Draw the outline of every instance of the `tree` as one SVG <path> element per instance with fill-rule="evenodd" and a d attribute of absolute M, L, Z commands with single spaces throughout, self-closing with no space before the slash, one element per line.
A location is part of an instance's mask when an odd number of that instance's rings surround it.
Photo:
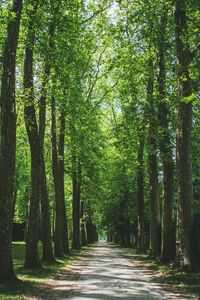
<path fill-rule="evenodd" d="M 150 192 L 149 190 L 150 208 L 150 251 L 151 255 L 155 257 L 159 257 L 160 253 L 160 212 L 159 208 L 158 187 L 158 177 L 157 154 L 157 146 L 156 131 L 157 129 L 156 118 L 153 94 L 154 77 L 153 76 L 154 71 L 153 68 L 152 53 L 152 48 L 149 52 L 148 71 L 147 94 L 147 107 L 149 121 L 148 140 L 148 158 L 149 180 L 149 186 Z"/>
<path fill-rule="evenodd" d="M 33 55 L 35 40 L 35 20 L 38 7 L 38 1 L 30 2 L 29 13 L 29 17 L 27 38 L 25 51 L 24 68 L 24 92 L 26 101 L 24 111 L 25 123 L 29 141 L 31 154 L 31 184 L 30 199 L 26 240 L 25 267 L 28 268 L 37 268 L 41 267 L 38 250 L 38 233 L 39 211 L 40 189 L 40 178 L 41 162 L 40 141 L 35 109 L 34 102 L 33 70 Z"/>
<path fill-rule="evenodd" d="M 16 53 L 18 42 L 20 23 L 22 8 L 22 0 L 13 0 L 11 12 L 10 12 L 12 16 L 7 27 L 7 35 L 4 46 L 2 62 L 2 69 L 3 71 L 1 79 L 1 94 L 0 103 L 1 107 L 0 150 L 0 226 L 0 281 L 16 279 L 13 268 L 12 251 L 12 225 L 14 205 L 14 187 L 16 144 L 16 114 L 15 91 L 15 77 L 16 57 Z"/>
<path fill-rule="evenodd" d="M 47 85 L 50 73 L 50 68 L 48 64 L 46 64 L 45 69 L 44 80 L 40 99 L 39 108 L 39 128 L 40 150 L 40 195 L 41 207 L 42 229 L 42 236 L 43 254 L 42 261 L 54 261 L 52 245 L 51 230 L 50 210 L 49 205 L 49 201 L 47 183 L 45 163 L 44 156 L 44 141 L 46 122 L 46 105 L 47 89 Z"/>
<path fill-rule="evenodd" d="M 73 220 L 73 228 L 72 245 L 72 249 L 79 250 L 81 246 L 80 235 L 80 188 L 80 166 L 78 162 L 77 163 L 76 150 L 74 147 L 74 152 L 72 155 L 72 184 L 73 190 L 72 194 Z"/>
<path fill-rule="evenodd" d="M 175 9 L 174 16 L 175 20 L 176 38 L 177 55 L 179 70 L 179 95 L 177 131 L 177 166 L 178 178 L 179 200 L 178 204 L 179 208 L 178 217 L 179 215 L 180 237 L 180 247 L 177 251 L 178 255 L 178 259 L 182 268 L 189 270 L 194 267 L 192 259 L 191 244 L 192 216 L 193 191 L 192 178 L 191 140 L 192 116 L 192 100 L 193 96 L 192 91 L 192 83 L 189 72 L 189 67 L 191 60 L 191 54 L 188 43 L 186 42 L 187 38 L 187 28 L 186 1 L 175 0 Z M 179 247 L 178 242 L 176 247 Z"/>
<path fill-rule="evenodd" d="M 58 164 L 59 170 L 60 190 L 60 200 L 62 208 L 62 217 L 61 215 L 62 221 L 62 234 L 63 248 L 64 254 L 69 254 L 69 249 L 68 230 L 68 225 L 66 208 L 65 199 L 64 175 L 64 159 L 65 157 L 64 152 L 65 140 L 65 136 L 66 118 L 65 109 L 62 105 L 61 107 L 60 118 L 60 129 L 59 138 L 58 153 L 59 157 Z"/>
<path fill-rule="evenodd" d="M 58 158 L 57 140 L 56 129 L 57 128 L 56 123 L 56 111 L 55 100 L 54 95 L 52 95 L 51 100 L 51 128 L 52 150 L 52 170 L 54 182 L 55 196 L 55 208 L 56 212 L 55 221 L 55 256 L 60 257 L 64 256 L 63 239 L 63 226 L 62 228 L 63 220 L 63 206 L 61 200 L 62 200 L 61 196 L 60 185 L 60 176 Z"/>
<path fill-rule="evenodd" d="M 163 181 L 164 185 L 163 214 L 162 236 L 161 259 L 162 263 L 169 263 L 173 258 L 173 245 L 175 241 L 173 233 L 173 220 L 172 216 L 173 212 L 173 196 L 174 164 L 172 154 L 172 149 L 169 126 L 169 110 L 168 105 L 166 101 L 166 69 L 165 65 L 166 55 L 166 34 L 167 12 L 168 11 L 167 7 L 163 7 L 163 12 L 160 19 L 160 30 L 158 36 L 158 73 L 157 77 L 158 89 L 158 114 L 159 144 L 163 167 Z"/>
<path fill-rule="evenodd" d="M 137 195 L 138 215 L 138 247 L 139 251 L 143 252 L 146 250 L 145 231 L 145 224 L 144 205 L 144 160 L 143 162 L 144 150 L 145 138 L 143 129 L 138 135 L 139 135 L 138 157 L 137 179 Z"/>

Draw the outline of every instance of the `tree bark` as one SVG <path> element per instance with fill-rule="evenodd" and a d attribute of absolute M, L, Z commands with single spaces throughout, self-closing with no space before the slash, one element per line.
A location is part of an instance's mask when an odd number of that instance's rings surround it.
<path fill-rule="evenodd" d="M 131 248 L 130 233 L 130 223 L 127 215 L 127 220 L 125 222 L 125 245 L 127 248 Z"/>
<path fill-rule="evenodd" d="M 16 278 L 13 268 L 12 249 L 12 226 L 14 201 L 13 197 L 14 191 L 15 162 L 16 154 L 16 114 L 15 91 L 15 78 L 16 56 L 22 7 L 22 0 L 13 0 L 12 10 L 16 15 L 9 23 L 7 29 L 7 37 L 5 43 L 3 52 L 2 65 L 1 92 L 0 107 L 1 105 L 1 122 L 0 159 L 0 281 L 4 281 L 15 280 Z"/>
<path fill-rule="evenodd" d="M 97 241 L 98 241 L 98 237 L 96 227 L 93 223 L 91 217 L 89 216 L 87 221 L 86 224 L 87 236 L 87 240 L 88 244 L 93 243 Z M 113 242 L 114 239 L 111 238 Z"/>
<path fill-rule="evenodd" d="M 124 190 L 123 191 L 123 195 L 119 201 L 119 206 L 118 210 L 119 210 L 118 217 L 117 236 L 118 234 L 119 243 L 125 247 L 129 247 L 131 246 L 130 239 L 130 229 L 129 210 L 129 196 L 128 187 L 126 183 L 126 179 L 124 179 L 123 182 L 123 186 Z"/>
<path fill-rule="evenodd" d="M 69 246 L 68 229 L 67 214 L 65 200 L 65 196 L 64 177 L 64 154 L 65 134 L 65 114 L 64 109 L 63 107 L 61 112 L 60 119 L 60 126 L 59 141 L 59 145 L 58 149 L 59 157 L 58 163 L 59 167 L 59 171 L 60 189 L 60 200 L 63 214 L 62 215 L 62 234 L 63 248 L 64 254 L 69 254 Z"/>
<path fill-rule="evenodd" d="M 153 76 L 153 63 L 151 58 L 149 58 L 148 70 L 149 74 L 148 82 L 147 87 L 147 99 L 148 111 L 149 121 L 148 144 L 148 155 L 149 175 L 150 195 L 149 193 L 150 201 L 150 254 L 155 257 L 159 257 L 160 253 L 160 212 L 159 208 L 158 189 L 158 178 L 157 155 L 157 151 L 156 128 L 157 126 L 155 116 L 156 116 L 154 107 L 153 98 L 153 85 L 154 81 Z"/>
<path fill-rule="evenodd" d="M 56 129 L 56 113 L 55 100 L 53 95 L 51 98 L 51 128 L 52 150 L 52 171 L 54 180 L 55 200 L 56 211 L 55 218 L 55 237 L 54 235 L 55 241 L 54 239 L 55 246 L 54 244 L 55 250 L 55 256 L 59 257 L 63 257 L 64 256 L 63 245 L 63 230 L 62 226 L 63 222 L 63 206 L 61 201 L 60 184 L 60 176 L 58 160 L 57 140 Z"/>
<path fill-rule="evenodd" d="M 86 246 L 87 244 L 86 228 L 85 218 L 84 209 L 84 202 L 82 199 L 81 204 L 81 216 L 80 214 L 81 220 L 81 246 Z"/>
<path fill-rule="evenodd" d="M 180 239 L 180 251 L 177 251 L 179 256 L 178 259 L 182 268 L 188 270 L 193 268 L 193 262 L 191 250 L 192 213 L 193 196 L 192 175 L 191 143 L 192 113 L 192 101 L 188 101 L 188 103 L 184 103 L 184 98 L 192 95 L 192 82 L 189 73 L 189 67 L 191 60 L 191 55 L 189 47 L 186 40 L 187 36 L 187 18 L 185 9 L 186 1 L 180 0 L 175 0 L 175 14 L 174 16 L 175 20 L 176 40 L 177 56 L 179 68 L 179 104 L 178 111 L 177 134 L 177 171 L 178 177 L 179 199 L 179 211 L 178 215 L 179 217 Z"/>
<path fill-rule="evenodd" d="M 72 176 L 73 196 L 72 206 L 73 212 L 73 228 L 72 245 L 72 249 L 79 250 L 80 248 L 80 187 L 79 176 L 78 172 L 79 172 L 77 165 L 77 159 L 74 153 L 73 155 L 72 160 Z"/>
<path fill-rule="evenodd" d="M 164 263 L 168 263 L 174 258 L 173 247 L 174 240 L 173 229 L 173 220 L 172 216 L 173 204 L 173 185 L 174 167 L 172 155 L 172 147 L 170 137 L 168 115 L 169 117 L 169 112 L 168 107 L 166 101 L 166 89 L 165 85 L 166 81 L 165 55 L 166 49 L 165 42 L 167 15 L 167 11 L 165 8 L 165 11 L 161 17 L 160 26 L 160 33 L 158 43 L 158 75 L 157 79 L 158 85 L 158 95 L 159 99 L 158 108 L 158 114 L 159 136 L 159 144 L 163 167 L 164 194 L 163 207 L 162 237 L 161 260 Z"/>
<path fill-rule="evenodd" d="M 40 169 L 40 195 L 41 207 L 42 229 L 42 237 L 43 253 L 42 260 L 51 262 L 55 260 L 53 254 L 51 234 L 51 225 L 50 214 L 49 201 L 47 185 L 46 172 L 44 156 L 44 141 L 46 122 L 46 102 L 47 84 L 50 73 L 50 67 L 46 65 L 45 70 L 44 79 L 41 97 L 40 96 L 39 111 L 39 128 L 40 148 L 41 162 Z"/>
<path fill-rule="evenodd" d="M 143 131 L 142 133 L 139 133 L 139 140 L 138 157 L 137 180 L 137 195 L 138 215 L 138 250 L 143 253 L 146 249 L 145 240 L 145 232 L 144 213 L 144 176 L 143 161 L 144 149 L 144 145 L 145 139 Z"/>
<path fill-rule="evenodd" d="M 41 267 L 38 250 L 38 234 L 39 212 L 40 186 L 40 167 L 41 163 L 40 150 L 40 141 L 38 131 L 34 101 L 33 73 L 33 52 L 35 40 L 35 32 L 34 28 L 35 18 L 37 12 L 38 4 L 37 2 L 33 3 L 33 8 L 30 12 L 29 19 L 28 31 L 26 44 L 24 66 L 24 89 L 26 100 L 24 111 L 25 123 L 29 141 L 31 154 L 31 189 L 29 210 L 28 219 L 26 238 L 25 265 L 26 268 L 37 268 Z"/>

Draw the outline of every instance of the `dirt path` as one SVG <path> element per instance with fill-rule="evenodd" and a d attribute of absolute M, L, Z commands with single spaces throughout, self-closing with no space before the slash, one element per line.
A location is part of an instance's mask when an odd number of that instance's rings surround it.
<path fill-rule="evenodd" d="M 75 262 L 70 271 L 63 270 L 56 280 L 51 281 L 47 290 L 42 292 L 36 297 L 30 299 L 51 299 L 86 300 L 107 300 L 122 299 L 126 300 L 141 299 L 145 300 L 158 299 L 192 299 L 192 296 L 185 296 L 182 294 L 176 292 L 169 286 L 157 283 L 153 276 L 152 272 L 142 267 L 138 262 L 133 259 L 133 255 L 127 253 L 123 250 L 115 246 L 110 245 L 104 242 L 99 242 L 88 254 L 84 256 L 77 262 Z"/>

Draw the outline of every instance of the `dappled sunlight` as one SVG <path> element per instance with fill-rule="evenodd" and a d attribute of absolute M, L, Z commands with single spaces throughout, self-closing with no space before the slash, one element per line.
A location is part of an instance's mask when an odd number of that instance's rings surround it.
<path fill-rule="evenodd" d="M 57 276 L 56 280 L 52 280 L 45 293 L 38 294 L 38 297 L 33 299 L 60 299 L 83 300 L 95 299 L 100 300 L 108 299 L 112 300 L 117 299 L 125 299 L 129 300 L 134 299 L 142 299 L 146 300 L 157 299 L 190 299 L 177 292 L 172 292 L 172 288 L 165 284 L 158 283 L 155 279 L 152 272 L 138 264 L 134 261 L 135 255 L 133 254 L 128 254 L 122 249 L 114 245 L 103 242 L 99 242 L 94 248 L 73 264 L 70 270 L 64 270 Z"/>

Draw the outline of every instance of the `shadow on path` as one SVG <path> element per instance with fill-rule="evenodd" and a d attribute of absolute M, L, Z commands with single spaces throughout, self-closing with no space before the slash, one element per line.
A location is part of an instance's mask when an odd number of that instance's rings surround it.
<path fill-rule="evenodd" d="M 183 295 L 170 291 L 169 286 L 155 282 L 152 272 L 143 268 L 134 261 L 134 255 L 128 254 L 118 247 L 104 242 L 100 242 L 90 250 L 89 254 L 85 254 L 77 263 L 76 261 L 70 270 L 62 270 L 55 280 L 52 280 L 46 288 L 38 292 L 36 297 L 30 299 L 37 299 L 46 300 L 51 299 L 88 300 L 105 300 L 124 299 L 128 300 L 139 299 L 147 300 L 156 299 L 180 299 L 178 300 L 191 299 Z"/>

